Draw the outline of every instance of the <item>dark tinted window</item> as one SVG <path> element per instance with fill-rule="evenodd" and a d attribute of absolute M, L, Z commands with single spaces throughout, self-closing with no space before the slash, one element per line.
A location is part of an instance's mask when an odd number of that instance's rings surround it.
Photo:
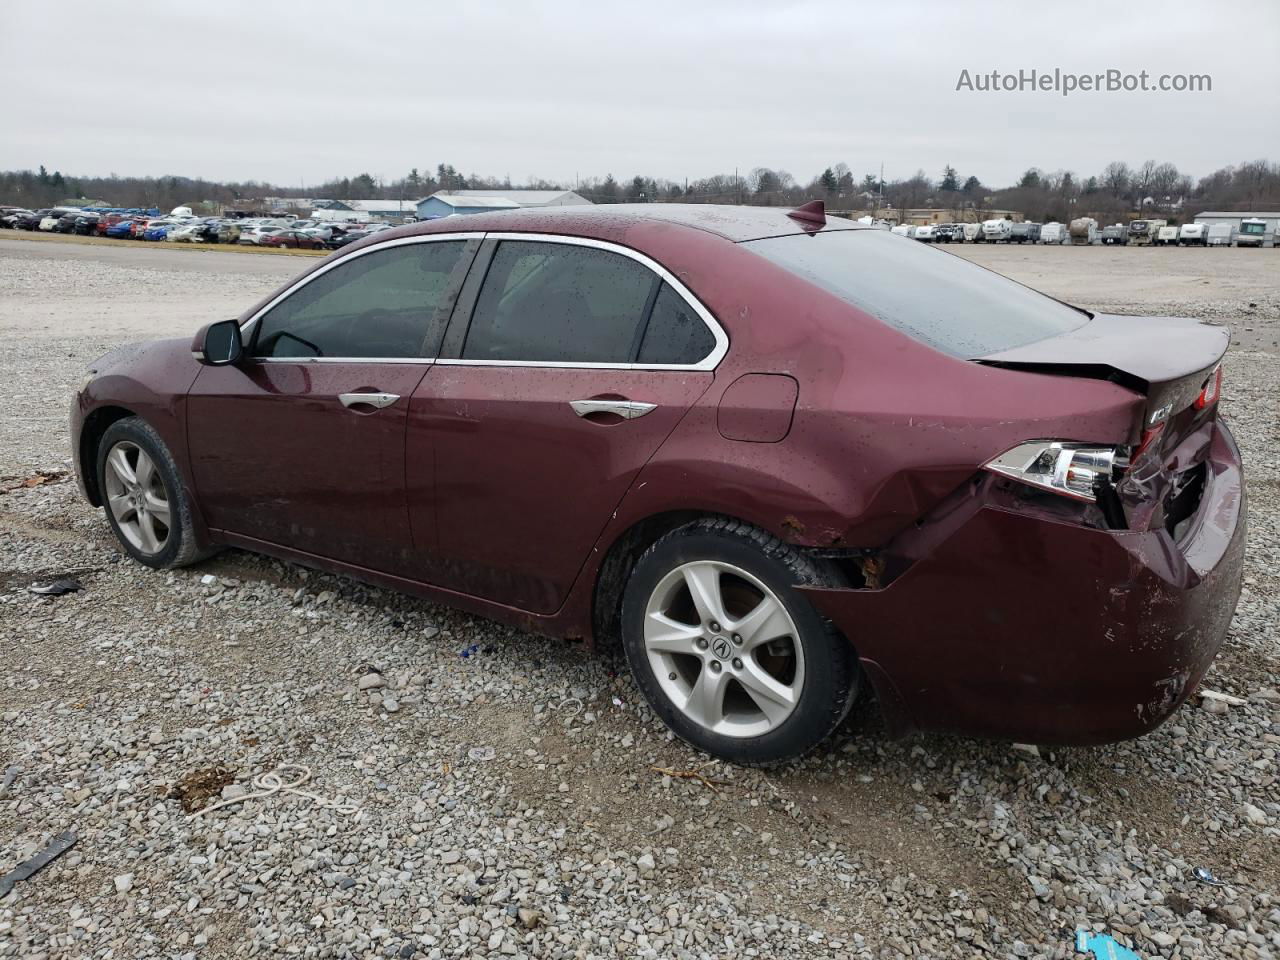
<path fill-rule="evenodd" d="M 264 357 L 327 357 L 412 358 L 432 355 L 437 347 L 450 304 L 449 279 L 464 255 L 463 241 L 438 241 L 400 245 L 359 255 L 317 277 L 270 310 L 258 323 L 253 355 Z"/>
<path fill-rule="evenodd" d="M 463 351 L 463 358 L 485 360 L 628 363 L 632 360 L 639 330 L 658 278 L 642 264 L 620 254 L 584 246 L 532 241 L 503 241 L 495 253 L 476 304 Z"/>
<path fill-rule="evenodd" d="M 838 296 L 884 322 L 943 352 L 966 360 L 1009 349 L 1076 329 L 1088 322 L 1088 315 L 952 254 L 880 230 L 852 230 L 780 237 L 747 242 L 744 246 Z"/>
<path fill-rule="evenodd" d="M 715 341 L 711 331 L 686 300 L 667 284 L 663 283 L 647 327 L 637 360 L 646 364 L 695 364 L 707 357 L 714 347 Z"/>

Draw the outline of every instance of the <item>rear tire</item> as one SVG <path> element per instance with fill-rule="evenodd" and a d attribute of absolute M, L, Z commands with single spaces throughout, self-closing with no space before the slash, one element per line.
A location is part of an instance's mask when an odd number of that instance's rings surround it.
<path fill-rule="evenodd" d="M 797 758 L 824 740 L 847 715 L 860 686 L 854 650 L 794 587 L 798 585 L 829 585 L 833 580 L 801 551 L 748 524 L 728 519 L 706 519 L 677 528 L 652 545 L 637 562 L 625 590 L 622 608 L 622 632 L 625 651 L 637 684 L 656 713 L 676 735 L 701 751 L 742 765 L 761 765 Z"/>
<path fill-rule="evenodd" d="M 140 417 L 128 417 L 115 422 L 105 432 L 99 445 L 96 466 L 98 485 L 109 524 L 121 545 L 134 560 L 156 569 L 170 569 L 195 563 L 213 552 L 199 549 L 195 536 L 191 505 L 172 456 L 157 432 Z"/>

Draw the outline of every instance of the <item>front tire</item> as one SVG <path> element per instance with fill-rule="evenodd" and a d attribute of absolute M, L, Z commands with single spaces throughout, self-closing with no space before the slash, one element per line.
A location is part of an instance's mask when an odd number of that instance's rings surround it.
<path fill-rule="evenodd" d="M 625 651 L 637 684 L 656 713 L 681 739 L 709 754 L 743 765 L 761 765 L 799 757 L 823 741 L 846 716 L 858 692 L 858 673 L 853 649 L 794 587 L 831 584 L 831 579 L 803 552 L 752 526 L 728 519 L 708 519 L 681 526 L 654 543 L 636 563 L 623 597 L 622 630 Z"/>
<path fill-rule="evenodd" d="M 99 445 L 96 469 L 98 485 L 108 521 L 117 539 L 129 555 L 139 562 L 156 569 L 168 569 L 192 564 L 207 555 L 199 549 L 195 537 L 191 506 L 172 455 L 156 431 L 139 417 L 128 417 L 113 423 L 105 432 Z"/>

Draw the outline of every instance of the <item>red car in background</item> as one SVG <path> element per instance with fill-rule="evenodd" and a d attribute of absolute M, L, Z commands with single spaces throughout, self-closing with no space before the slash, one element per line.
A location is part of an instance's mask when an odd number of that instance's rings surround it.
<path fill-rule="evenodd" d="M 107 213 L 99 216 L 97 221 L 95 230 L 97 235 L 102 236 L 106 236 L 108 229 L 126 219 L 128 219 L 128 215 L 117 213 Z"/>
<path fill-rule="evenodd" d="M 261 246 L 309 249 L 324 249 L 326 245 L 322 239 L 296 230 L 286 229 L 277 233 L 269 234 L 263 234 L 257 242 Z"/>
<path fill-rule="evenodd" d="M 764 763 L 798 755 L 822 741 L 869 685 L 892 733 L 935 728 L 1040 743 L 1094 743 L 1139 735 L 1163 722 L 1197 686 L 1223 641 L 1240 590 L 1246 502 L 1240 456 L 1217 406 L 1228 330 L 1194 320 L 1097 315 L 1056 301 L 936 248 L 824 215 L 820 203 L 795 210 L 662 204 L 509 211 L 419 223 L 368 237 L 327 258 L 239 317 L 179 340 L 123 348 L 98 360 L 72 408 L 73 449 L 81 484 L 132 558 L 155 568 L 179 567 L 229 544 L 436 599 L 544 634 L 623 644 L 638 686 L 662 720 L 692 745 L 741 763 Z"/>

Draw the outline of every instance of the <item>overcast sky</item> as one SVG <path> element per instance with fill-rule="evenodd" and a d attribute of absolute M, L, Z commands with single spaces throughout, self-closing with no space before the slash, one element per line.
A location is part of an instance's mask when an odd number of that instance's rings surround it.
<path fill-rule="evenodd" d="M 858 175 L 883 168 L 889 180 L 922 168 L 935 179 L 946 163 L 999 187 L 1030 166 L 1095 174 L 1110 160 L 1167 160 L 1197 177 L 1239 160 L 1280 157 L 1280 2 L 1258 2 L 956 3 L 754 2 L 693 0 L 624 3 L 368 0 L 223 0 L 202 4 L 156 0 L 0 0 L 0 74 L 4 85 L 0 169 L 47 167 L 69 174 L 173 174 L 303 185 L 364 171 L 390 179 L 446 161 L 463 173 L 573 181 L 576 175 L 654 176 L 680 180 L 766 165 L 805 180 L 841 160 Z M 1031 69 L 1085 73 L 1108 70 L 1211 74 L 1212 93 L 980 93 L 955 90 L 960 74 Z"/>

